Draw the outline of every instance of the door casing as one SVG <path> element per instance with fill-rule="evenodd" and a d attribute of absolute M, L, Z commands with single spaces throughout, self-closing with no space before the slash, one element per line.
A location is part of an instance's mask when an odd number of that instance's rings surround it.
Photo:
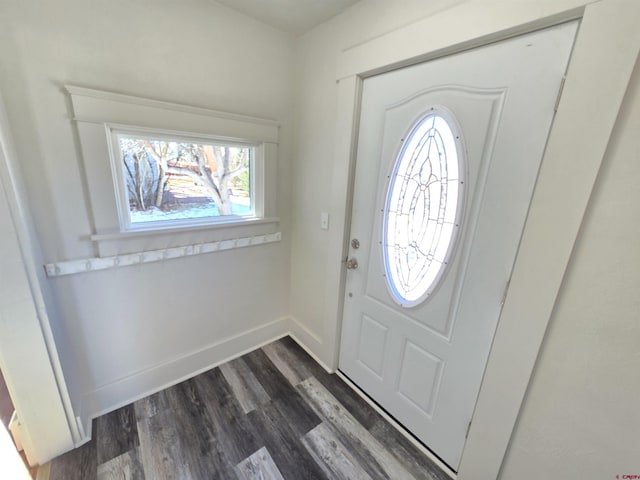
<path fill-rule="evenodd" d="M 7 385 L 20 420 L 22 441 L 28 461 L 34 465 L 42 463 L 73 448 L 81 436 L 76 424 L 69 395 L 59 359 L 36 269 L 37 263 L 32 251 L 32 234 L 28 226 L 28 208 L 22 192 L 22 183 L 2 97 L 0 95 L 0 197 L 2 201 L 0 213 L 13 228 L 0 240 L 7 251 L 16 255 L 10 259 L 17 264 L 12 281 L 20 287 L 20 295 L 4 295 L 0 307 L 7 316 L 0 323 L 0 360 Z M 25 363 L 25 352 L 28 352 L 29 361 Z"/>
<path fill-rule="evenodd" d="M 359 249 L 351 249 L 348 254 L 362 265 L 348 274 L 339 369 L 391 413 L 456 471 L 501 306 L 501 301 L 512 267 L 552 119 L 554 105 L 578 26 L 574 21 L 452 56 L 364 79 L 351 230 L 350 237 L 360 239 Z M 457 121 L 455 134 L 465 139 L 456 147 L 466 159 L 460 184 L 467 187 L 466 201 L 459 208 L 466 211 L 457 254 L 450 258 L 450 271 L 432 297 L 410 308 L 403 308 L 388 293 L 380 243 L 383 219 L 381 211 L 400 137 L 406 137 L 406 127 L 424 116 L 435 105 Z"/>

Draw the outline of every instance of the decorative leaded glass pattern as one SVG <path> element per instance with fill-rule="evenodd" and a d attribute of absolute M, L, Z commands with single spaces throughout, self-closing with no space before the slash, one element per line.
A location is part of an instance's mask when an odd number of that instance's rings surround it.
<path fill-rule="evenodd" d="M 461 167 L 461 153 L 458 148 L 459 136 L 454 131 L 454 127 L 441 113 L 431 113 L 418 122 L 404 139 L 390 178 L 384 213 L 383 242 L 383 251 L 387 282 L 394 299 L 403 306 L 414 306 L 425 300 L 436 287 L 445 270 L 459 226 L 459 205 L 464 182 L 460 177 Z"/>

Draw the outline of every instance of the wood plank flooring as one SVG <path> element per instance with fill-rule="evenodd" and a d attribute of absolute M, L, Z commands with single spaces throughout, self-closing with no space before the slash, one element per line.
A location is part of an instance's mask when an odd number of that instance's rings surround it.
<path fill-rule="evenodd" d="M 85 445 L 57 458 L 39 470 L 38 480 L 206 480 L 324 480 L 333 479 L 356 480 L 449 480 L 448 476 L 399 433 L 337 376 L 328 374 L 290 338 L 286 337 L 191 379 L 96 419 L 93 426 L 93 439 Z"/>

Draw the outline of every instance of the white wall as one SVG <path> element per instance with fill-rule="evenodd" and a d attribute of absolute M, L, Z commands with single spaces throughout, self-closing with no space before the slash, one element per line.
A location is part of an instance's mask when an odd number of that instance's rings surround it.
<path fill-rule="evenodd" d="M 335 154 L 337 109 L 339 102 L 336 82 L 337 60 L 341 51 L 346 50 L 462 2 L 458 0 L 440 0 L 432 2 L 417 0 L 403 0 L 399 2 L 373 0 L 360 2 L 342 14 L 299 37 L 296 42 L 295 61 L 296 96 L 295 109 L 295 144 L 293 170 L 293 191 L 291 275 L 291 313 L 296 322 L 294 333 L 313 349 L 323 362 L 334 367 L 332 331 L 327 327 L 335 324 L 335 312 L 327 310 L 326 296 L 335 294 L 327 284 L 327 268 L 342 260 L 328 251 L 332 233 L 343 228 L 339 223 L 340 214 L 332 206 L 334 182 L 333 161 Z M 320 212 L 330 212 L 330 231 L 320 230 Z"/>
<path fill-rule="evenodd" d="M 94 232 L 79 147 L 70 116 L 70 103 L 61 86 L 70 84 L 278 120 L 282 123 L 280 135 L 277 196 L 283 241 L 279 243 L 107 271 L 43 280 L 53 293 L 48 300 L 52 326 L 74 407 L 86 425 L 88 417 L 201 369 L 231 352 L 215 346 L 228 339 L 239 349 L 284 331 L 283 324 L 264 325 L 289 315 L 289 234 L 292 56 L 292 37 L 211 2 L 192 0 L 178 2 L 161 0 L 90 2 L 75 0 L 51 2 L 8 0 L 0 8 L 0 90 L 4 95 L 44 262 L 94 257 L 96 248 L 87 237 Z M 250 331 L 249 337 L 236 337 Z"/>
<path fill-rule="evenodd" d="M 640 69 L 637 65 L 593 193 L 537 364 L 500 478 L 521 479 L 559 478 L 594 480 L 637 473 L 640 466 L 640 410 L 637 405 L 640 394 L 640 297 L 637 292 L 640 285 L 640 206 L 638 202 L 638 186 L 640 182 L 640 86 Z"/>
<path fill-rule="evenodd" d="M 295 149 L 292 176 L 293 183 L 291 269 L 291 313 L 300 325 L 297 334 L 318 353 L 322 342 L 324 315 L 324 304 L 326 289 L 327 247 L 329 231 L 320 229 L 320 212 L 331 212 L 331 172 L 334 149 L 336 109 L 335 64 L 339 32 L 333 21 L 322 25 L 298 39 L 296 50 L 296 84 Z M 330 230 L 335 227 L 330 216 Z"/>

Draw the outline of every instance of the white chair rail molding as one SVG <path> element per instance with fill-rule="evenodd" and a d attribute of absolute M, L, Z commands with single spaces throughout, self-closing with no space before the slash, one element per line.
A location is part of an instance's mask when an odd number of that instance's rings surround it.
<path fill-rule="evenodd" d="M 281 232 L 271 234 L 225 240 L 200 244 L 134 253 L 115 256 L 85 259 L 46 264 L 45 269 L 48 277 L 52 277 L 128 266 L 133 265 L 156 262 L 178 258 L 246 247 L 281 241 Z"/>

